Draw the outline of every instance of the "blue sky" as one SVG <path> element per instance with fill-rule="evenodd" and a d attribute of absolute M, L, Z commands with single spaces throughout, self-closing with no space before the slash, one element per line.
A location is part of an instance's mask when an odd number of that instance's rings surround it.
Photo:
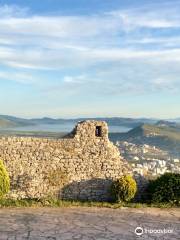
<path fill-rule="evenodd" d="M 171 0 L 167 1 L 129 0 L 45 0 L 41 1 L 27 0 L 6 1 L 0 0 L 0 113 L 25 117 L 35 117 L 48 116 L 52 117 L 107 116 L 142 117 L 172 118 L 180 116 L 180 1 Z"/>

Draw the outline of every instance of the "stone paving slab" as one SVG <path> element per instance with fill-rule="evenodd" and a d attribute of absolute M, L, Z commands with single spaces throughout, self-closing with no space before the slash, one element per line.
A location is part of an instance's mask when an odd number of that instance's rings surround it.
<path fill-rule="evenodd" d="M 175 240 L 180 239 L 180 209 L 158 209 L 154 208 L 134 209 L 116 209 L 98 208 L 75 207 L 71 208 L 12 208 L 0 209 L 0 240 L 78 240 L 134 240 L 138 239 L 157 240 Z M 142 227 L 144 232 L 142 235 L 135 235 L 135 227 Z M 167 233 L 157 233 L 151 231 L 164 231 L 165 229 L 171 232 Z"/>

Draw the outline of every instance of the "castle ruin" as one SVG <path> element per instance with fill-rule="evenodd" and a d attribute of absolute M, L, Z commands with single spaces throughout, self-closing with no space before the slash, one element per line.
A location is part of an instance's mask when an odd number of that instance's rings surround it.
<path fill-rule="evenodd" d="M 111 197 L 109 191 L 111 183 L 121 175 L 128 174 L 131 170 L 128 164 L 120 155 L 118 148 L 109 141 L 108 134 L 108 127 L 106 123 L 102 121 L 84 121 L 77 124 L 74 130 L 67 138 L 59 139 L 50 139 L 30 137 L 0 137 L 0 159 L 2 159 L 8 171 L 11 181 L 11 188 L 8 197 L 19 199 L 26 198 L 33 198 L 56 197 L 61 199 L 82 200 L 109 201 Z"/>

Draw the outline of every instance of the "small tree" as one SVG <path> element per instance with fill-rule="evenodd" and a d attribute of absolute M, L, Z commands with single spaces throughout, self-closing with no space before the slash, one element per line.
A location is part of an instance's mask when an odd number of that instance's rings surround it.
<path fill-rule="evenodd" d="M 127 202 L 134 198 L 135 194 L 136 194 L 137 188 L 136 181 L 129 175 L 127 176 L 123 176 L 118 179 L 117 180 L 113 182 L 111 189 L 112 195 L 113 200 L 117 202 Z"/>
<path fill-rule="evenodd" d="M 155 202 L 170 202 L 179 203 L 180 201 L 180 174 L 176 173 L 165 173 L 156 179 L 151 181 L 148 187 L 148 191 L 150 199 L 150 201 Z"/>
<path fill-rule="evenodd" d="M 4 165 L 2 161 L 0 159 L 0 197 L 2 197 L 6 194 L 7 194 L 10 188 L 10 181 L 9 176 Z"/>

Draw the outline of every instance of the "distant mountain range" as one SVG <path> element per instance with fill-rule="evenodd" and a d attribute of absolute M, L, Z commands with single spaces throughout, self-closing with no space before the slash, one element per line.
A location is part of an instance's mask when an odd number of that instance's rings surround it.
<path fill-rule="evenodd" d="M 87 119 L 92 120 L 92 119 L 105 121 L 111 126 L 122 126 L 132 128 L 139 126 L 143 124 L 154 124 L 158 122 L 159 121 L 158 119 L 144 118 L 130 118 L 114 117 L 108 118 L 104 117 L 100 118 L 84 118 L 68 119 L 58 118 L 60 119 L 48 118 L 49 117 L 39 118 L 29 119 L 19 118 L 11 116 L 5 115 L 0 115 L 0 128 L 7 128 L 18 127 L 34 125 L 45 124 L 62 124 L 71 123 L 76 124 L 77 122 L 87 120 Z M 178 122 L 178 118 L 171 121 Z M 171 122 L 167 121 L 166 121 L 166 125 L 167 123 L 167 122 L 170 123 Z"/>
<path fill-rule="evenodd" d="M 109 126 L 121 126 L 133 129 L 125 133 L 109 133 L 110 140 L 114 142 L 119 141 L 126 141 L 131 142 L 137 144 L 146 144 L 158 147 L 164 150 L 169 152 L 175 156 L 180 156 L 180 122 L 178 119 L 164 120 L 153 119 L 143 118 L 136 119 L 132 118 L 112 117 L 113 118 L 88 118 L 66 119 L 41 118 L 35 119 L 28 119 L 13 117 L 12 116 L 0 115 L 0 135 L 12 135 L 35 136 L 61 138 L 64 134 L 60 132 L 54 132 L 54 133 L 46 131 L 33 131 L 29 132 L 25 130 L 23 132 L 18 130 L 18 127 L 26 127 L 35 125 L 36 126 L 44 124 L 45 125 L 50 124 L 48 125 L 61 124 L 72 123 L 74 126 L 77 122 L 89 119 L 99 120 L 106 121 Z"/>

